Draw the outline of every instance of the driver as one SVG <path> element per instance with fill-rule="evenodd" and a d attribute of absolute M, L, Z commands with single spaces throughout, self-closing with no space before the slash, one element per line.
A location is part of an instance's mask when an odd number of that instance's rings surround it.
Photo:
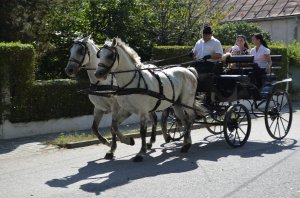
<path fill-rule="evenodd" d="M 211 72 L 214 66 L 214 63 L 220 61 L 222 57 L 223 53 L 223 49 L 221 44 L 219 40 L 213 37 L 213 32 L 211 27 L 209 26 L 205 26 L 202 33 L 203 33 L 203 38 L 197 41 L 194 47 L 190 53 L 188 54 L 192 57 L 199 61 L 192 65 L 196 69 L 198 73 L 204 73 Z"/>
<path fill-rule="evenodd" d="M 213 79 L 211 75 L 207 75 L 207 73 L 215 73 L 215 65 L 221 60 L 223 53 L 223 49 L 221 44 L 219 40 L 213 37 L 212 33 L 213 33 L 211 26 L 205 26 L 203 30 L 203 38 L 197 41 L 193 49 L 189 54 L 189 56 L 193 57 L 197 60 L 191 66 L 197 70 L 198 76 L 198 81 L 197 92 L 206 92 L 205 102 L 207 104 L 214 100 L 214 94 L 212 94 L 213 88 Z"/>

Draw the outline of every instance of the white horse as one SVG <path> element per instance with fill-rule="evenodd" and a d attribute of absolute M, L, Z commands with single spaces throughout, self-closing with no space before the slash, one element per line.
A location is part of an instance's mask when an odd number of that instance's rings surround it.
<path fill-rule="evenodd" d="M 151 72 L 150 70 L 140 70 L 143 66 L 138 55 L 134 50 L 117 38 L 114 38 L 111 46 L 105 46 L 98 51 L 98 56 L 100 59 L 95 75 L 99 80 L 105 80 L 109 73 L 113 73 L 118 85 L 124 92 L 126 94 L 126 90 L 133 88 L 141 88 L 145 90 L 148 86 L 148 92 L 136 94 L 132 93 L 127 95 L 118 95 L 117 98 L 118 103 L 125 109 L 140 116 L 140 131 L 142 142 L 142 146 L 140 151 L 133 160 L 136 161 L 142 161 L 146 153 L 146 126 L 148 112 L 152 110 L 155 106 L 157 110 L 163 110 L 168 108 L 173 105 L 176 116 L 179 118 L 184 125 L 186 130 L 184 137 L 184 145 L 181 150 L 181 152 L 187 152 L 191 145 L 190 131 L 195 115 L 194 110 L 186 106 L 194 107 L 197 84 L 197 71 L 193 68 L 188 69 L 181 67 L 174 67 L 160 71 Z M 172 102 L 165 100 L 160 100 L 155 97 L 149 96 L 148 93 L 161 93 L 161 86 L 163 87 L 163 91 L 162 95 L 169 99 L 173 99 Z M 117 120 L 122 119 L 122 115 L 119 115 L 113 119 Z M 184 104 L 185 106 L 179 105 Z"/>
<path fill-rule="evenodd" d="M 98 138 L 100 142 L 106 145 L 111 147 L 110 151 L 106 153 L 105 158 L 109 159 L 113 159 L 113 154 L 116 148 L 116 134 L 121 142 L 130 145 L 134 145 L 134 139 L 131 137 L 129 138 L 118 132 L 118 125 L 132 114 L 121 108 L 114 96 L 106 97 L 97 96 L 93 95 L 88 96 L 94 107 L 94 120 L 92 126 L 92 130 Z M 94 73 L 97 67 L 99 60 L 96 55 L 99 49 L 90 37 L 86 37 L 86 38 L 75 40 L 73 45 L 70 51 L 70 57 L 67 65 L 65 71 L 69 77 L 74 77 L 80 69 L 86 67 L 92 70 L 87 70 L 88 76 L 91 84 L 100 86 L 105 85 L 111 85 L 112 79 L 113 81 L 111 74 L 108 79 L 104 81 L 99 82 L 95 77 Z M 98 127 L 103 115 L 108 113 L 112 113 L 112 118 L 117 117 L 118 114 L 122 118 L 117 121 L 113 120 L 113 128 L 111 132 L 116 131 L 116 133 L 112 133 L 112 144 L 98 132 Z M 155 141 L 156 135 L 157 118 L 155 113 L 151 113 L 150 117 L 152 120 L 152 132 L 150 142 L 147 144 L 150 148 Z"/>

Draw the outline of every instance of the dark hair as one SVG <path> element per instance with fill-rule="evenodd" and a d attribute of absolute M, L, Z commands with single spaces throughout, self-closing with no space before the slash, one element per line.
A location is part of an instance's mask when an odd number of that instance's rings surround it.
<path fill-rule="evenodd" d="M 244 46 L 246 49 L 249 49 L 249 47 L 246 37 L 243 35 L 238 35 L 236 38 L 236 39 L 241 38 L 245 41 Z"/>
<path fill-rule="evenodd" d="M 268 48 L 268 46 L 262 35 L 263 34 L 257 33 L 253 34 L 252 37 L 254 37 L 259 40 L 260 40 L 261 44 L 265 47 Z"/>
<path fill-rule="evenodd" d="M 212 28 L 210 26 L 206 25 L 205 25 L 203 30 L 203 34 L 212 34 Z"/>

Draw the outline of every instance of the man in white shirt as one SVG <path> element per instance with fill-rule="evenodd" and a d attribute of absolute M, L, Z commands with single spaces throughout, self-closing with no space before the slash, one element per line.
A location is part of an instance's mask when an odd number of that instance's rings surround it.
<path fill-rule="evenodd" d="M 193 56 L 198 60 L 200 59 L 211 62 L 215 62 L 219 61 L 222 57 L 223 53 L 223 49 L 221 44 L 219 40 L 213 37 L 211 27 L 207 26 L 205 26 L 203 32 L 203 38 L 197 41 L 191 53 L 191 55 L 195 55 Z"/>
<path fill-rule="evenodd" d="M 213 37 L 212 32 L 213 34 L 211 27 L 207 26 L 205 26 L 202 33 L 203 33 L 203 38 L 197 41 L 194 48 L 193 49 L 190 53 L 189 55 L 200 61 L 196 61 L 193 65 L 192 63 L 191 67 L 194 67 L 199 75 L 197 91 L 201 92 L 205 92 L 207 96 L 206 98 L 206 102 L 205 103 L 209 104 L 212 98 L 211 93 L 213 90 L 213 80 L 210 75 L 206 75 L 206 73 L 216 73 L 217 63 L 217 62 L 221 60 L 223 53 L 223 49 L 221 44 L 219 40 Z"/>

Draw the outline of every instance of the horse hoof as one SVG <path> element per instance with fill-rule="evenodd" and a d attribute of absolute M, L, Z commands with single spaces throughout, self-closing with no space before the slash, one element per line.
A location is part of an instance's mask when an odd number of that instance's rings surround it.
<path fill-rule="evenodd" d="M 113 153 L 106 153 L 105 158 L 105 159 L 112 160 L 114 157 Z"/>
<path fill-rule="evenodd" d="M 151 143 L 147 143 L 147 148 L 149 151 L 152 147 L 152 144 Z"/>
<path fill-rule="evenodd" d="M 135 142 L 133 137 L 130 137 L 130 144 L 131 146 L 135 145 Z"/>
<path fill-rule="evenodd" d="M 181 153 L 187 153 L 189 150 L 191 146 L 191 144 L 189 143 L 185 145 L 181 148 Z"/>
<path fill-rule="evenodd" d="M 136 162 L 142 162 L 143 160 L 143 156 L 138 155 L 136 156 L 135 157 L 133 161 Z"/>
<path fill-rule="evenodd" d="M 171 135 L 170 137 L 169 133 L 165 139 L 165 142 L 168 143 L 171 141 Z"/>

